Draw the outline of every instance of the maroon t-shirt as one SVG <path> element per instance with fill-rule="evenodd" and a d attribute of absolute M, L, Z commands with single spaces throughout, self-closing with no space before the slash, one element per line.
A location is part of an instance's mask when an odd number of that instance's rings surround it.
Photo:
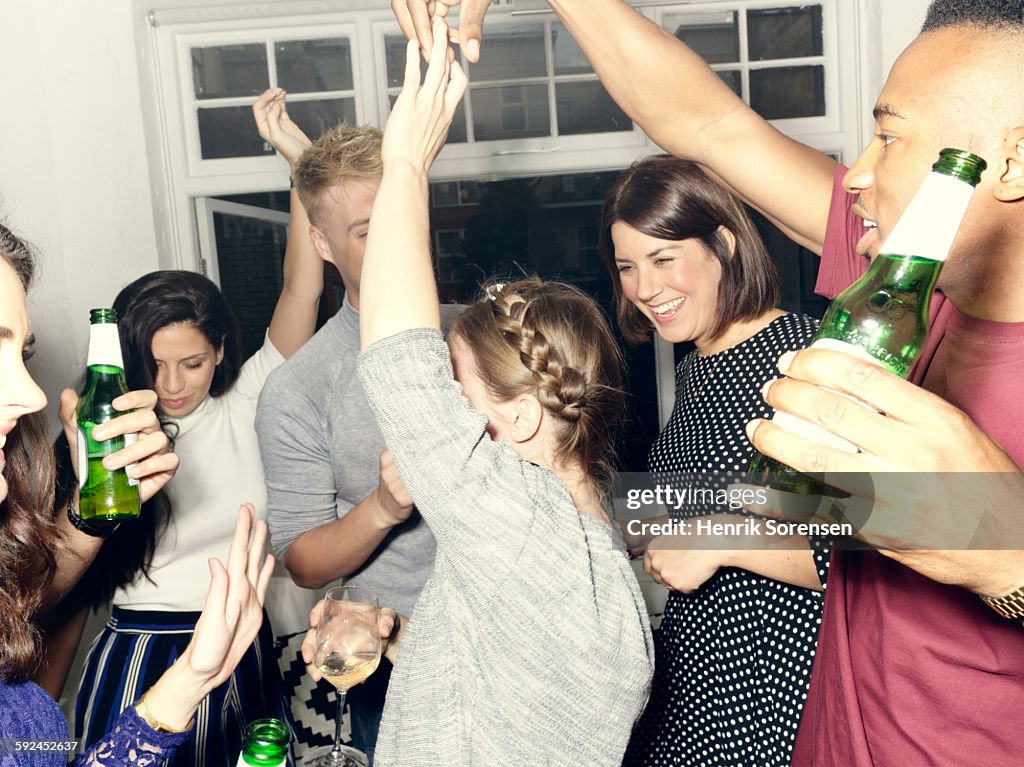
<path fill-rule="evenodd" d="M 934 582 L 876 552 L 833 552 L 816 660 L 793 760 L 794 767 L 949 767 L 953 766 L 1020 767 L 1024 762 L 1021 716 L 1024 712 L 1024 626 L 1000 618 L 969 591 Z M 1024 397 L 1019 389 L 1024 378 L 1024 323 L 999 323 L 966 317 L 938 291 L 931 306 L 932 324 L 926 345 L 911 378 L 968 413 L 1020 466 L 1024 466 Z M 855 254 L 854 245 L 865 230 L 861 220 L 850 212 L 855 198 L 841 188 L 844 167 L 837 169 L 817 291 L 833 298 L 867 269 L 868 260 Z"/>

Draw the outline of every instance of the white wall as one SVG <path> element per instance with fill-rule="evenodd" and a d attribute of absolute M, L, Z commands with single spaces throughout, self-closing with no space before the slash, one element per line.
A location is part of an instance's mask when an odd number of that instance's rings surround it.
<path fill-rule="evenodd" d="M 72 382 L 84 369 L 89 307 L 109 305 L 120 286 L 157 266 L 152 208 L 141 113 L 130 0 L 79 2 L 72 0 L 0 0 L 0 65 L 4 96 L 0 126 L 0 215 L 9 226 L 35 244 L 42 255 L 42 271 L 30 298 L 30 310 L 39 344 L 31 368 L 46 390 L 53 410 L 61 387 Z"/>

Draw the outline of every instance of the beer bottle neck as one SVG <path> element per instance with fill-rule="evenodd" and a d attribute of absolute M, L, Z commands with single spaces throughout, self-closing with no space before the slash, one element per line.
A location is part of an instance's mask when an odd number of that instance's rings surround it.
<path fill-rule="evenodd" d="M 90 338 L 87 365 L 91 372 L 94 367 L 98 368 L 113 367 L 123 370 L 124 366 L 117 326 L 113 323 L 102 323 L 90 325 Z"/>
<path fill-rule="evenodd" d="M 972 196 L 974 189 L 972 185 L 958 178 L 933 171 L 926 178 L 880 249 L 880 253 L 917 257 L 941 262 L 946 260 Z"/>

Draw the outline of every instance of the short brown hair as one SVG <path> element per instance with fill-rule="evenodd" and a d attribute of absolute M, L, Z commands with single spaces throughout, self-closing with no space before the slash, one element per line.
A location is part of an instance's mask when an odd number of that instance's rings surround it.
<path fill-rule="evenodd" d="M 504 402 L 524 393 L 534 394 L 560 426 L 555 460 L 577 460 L 600 491 L 609 492 L 614 474 L 616 428 L 623 418 L 625 398 L 622 388 L 622 357 L 605 315 L 592 297 L 572 285 L 529 278 L 503 285 L 493 284 L 485 292 L 485 297 L 467 308 L 457 318 L 450 332 L 465 341 L 474 358 L 477 372 L 495 398 Z"/>
<path fill-rule="evenodd" d="M 733 195 L 712 179 L 695 163 L 667 155 L 655 155 L 636 161 L 615 183 L 604 202 L 599 238 L 599 249 L 612 280 L 618 320 L 623 337 L 635 344 L 648 341 L 654 330 L 652 324 L 623 293 L 616 262 L 611 230 L 613 224 L 620 221 L 651 237 L 675 241 L 698 239 L 719 262 L 722 270 L 718 298 L 718 317 L 709 338 L 718 338 L 735 322 L 759 317 L 777 305 L 780 295 L 777 271 L 743 204 Z M 719 228 L 728 229 L 735 236 L 735 249 L 731 247 Z"/>
<path fill-rule="evenodd" d="M 323 227 L 323 197 L 328 189 L 348 180 L 356 179 L 375 180 L 380 179 L 383 173 L 381 150 L 382 132 L 371 126 L 353 126 L 341 123 L 327 131 L 303 152 L 292 174 L 292 181 L 309 218 L 314 226 Z"/>

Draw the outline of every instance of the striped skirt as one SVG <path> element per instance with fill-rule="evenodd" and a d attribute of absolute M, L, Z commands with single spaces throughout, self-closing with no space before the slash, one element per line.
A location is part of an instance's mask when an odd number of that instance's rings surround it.
<path fill-rule="evenodd" d="M 196 612 L 167 612 L 126 610 L 115 607 L 106 625 L 91 645 L 76 702 L 75 717 L 75 736 L 90 746 L 105 735 L 123 710 L 134 703 L 186 649 L 200 614 Z M 193 740 L 179 747 L 169 766 L 177 767 L 235 767 L 241 748 L 247 722 L 271 715 L 285 720 L 269 622 L 264 615 L 264 622 L 256 639 L 238 665 L 231 678 L 212 692 L 198 708 Z"/>

